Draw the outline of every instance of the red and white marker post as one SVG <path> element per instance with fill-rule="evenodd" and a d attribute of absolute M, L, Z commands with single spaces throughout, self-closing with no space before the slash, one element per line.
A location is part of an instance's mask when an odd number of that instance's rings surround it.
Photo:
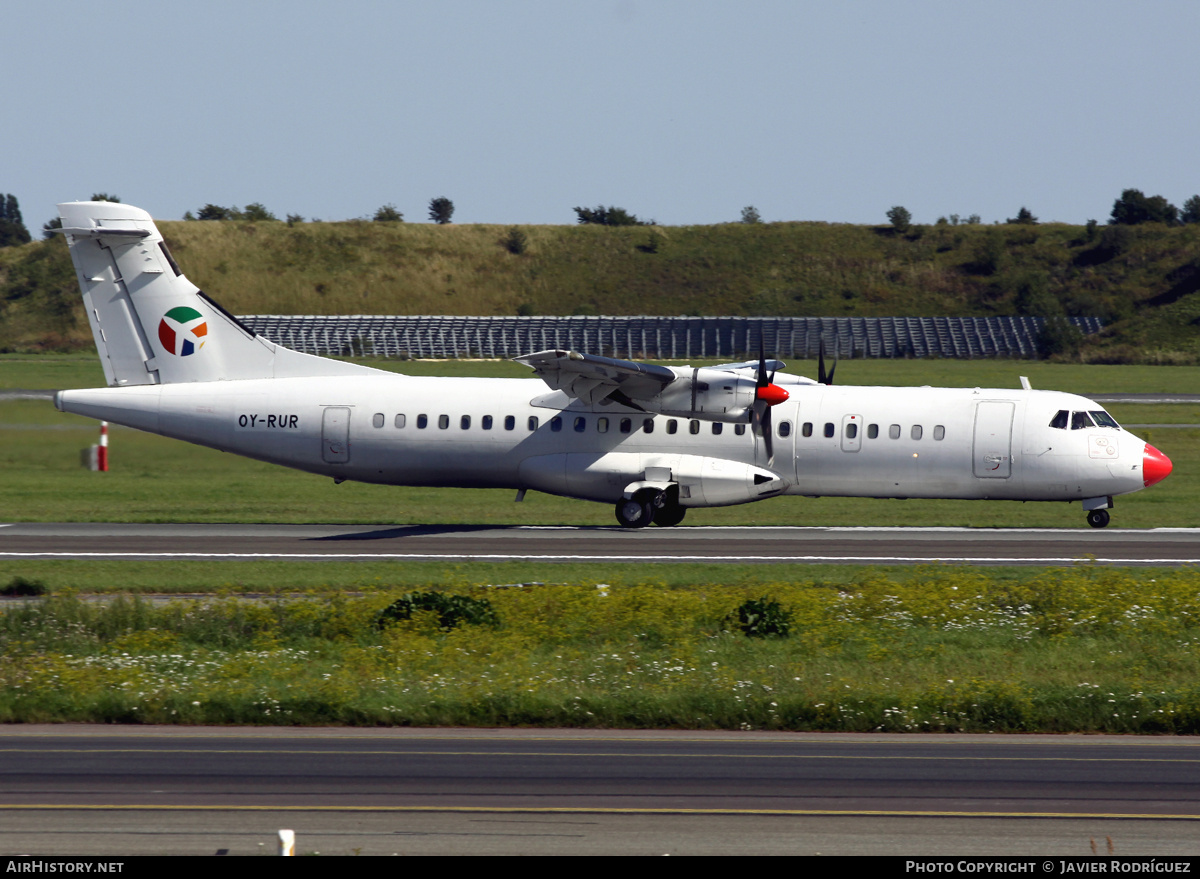
<path fill-rule="evenodd" d="M 108 423 L 101 420 L 100 427 L 100 436 L 99 445 L 97 449 L 97 470 L 101 472 L 108 472 Z"/>

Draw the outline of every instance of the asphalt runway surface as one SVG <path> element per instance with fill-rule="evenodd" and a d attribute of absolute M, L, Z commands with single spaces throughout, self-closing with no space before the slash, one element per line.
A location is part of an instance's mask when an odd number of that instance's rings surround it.
<path fill-rule="evenodd" d="M 0 851 L 37 854 L 260 853 L 273 847 L 276 829 L 296 829 L 299 852 L 386 854 L 925 854 L 1061 855 L 1118 854 L 1200 854 L 1200 740 L 1161 737 L 893 735 L 619 731 L 212 728 L 21 726 L 0 728 Z"/>
<path fill-rule="evenodd" d="M 18 523 L 0 525 L 0 559 L 219 560 L 279 559 L 300 561 L 397 560 L 632 562 L 923 564 L 938 562 L 1019 565 L 1071 564 L 1082 561 L 1124 565 L 1179 565 L 1200 563 L 1200 529 L 1018 529 L 850 527 L 693 527 L 630 529 L 615 527 L 442 525 L 421 526 Z"/>

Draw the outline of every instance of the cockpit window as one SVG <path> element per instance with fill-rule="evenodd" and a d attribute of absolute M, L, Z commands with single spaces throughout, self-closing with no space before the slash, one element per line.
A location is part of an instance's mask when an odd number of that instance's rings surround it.
<path fill-rule="evenodd" d="M 1090 428 L 1096 426 L 1087 412 L 1077 411 L 1072 413 L 1071 429 L 1076 430 Z"/>
<path fill-rule="evenodd" d="M 1098 426 L 1102 427 L 1119 428 L 1119 424 L 1106 411 L 1100 410 L 1098 411 L 1090 411 L 1090 415 L 1095 421 Z"/>
<path fill-rule="evenodd" d="M 1050 427 L 1060 429 L 1066 429 L 1068 426 L 1069 418 L 1069 414 L 1068 410 L 1059 410 L 1052 419 L 1049 424 Z"/>

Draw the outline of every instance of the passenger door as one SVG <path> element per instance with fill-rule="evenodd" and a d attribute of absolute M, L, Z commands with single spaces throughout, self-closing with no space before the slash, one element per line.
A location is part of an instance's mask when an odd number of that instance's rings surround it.
<path fill-rule="evenodd" d="M 973 472 L 977 478 L 1009 478 L 1011 474 L 1011 437 L 1015 403 L 999 401 L 984 401 L 977 404 L 973 440 Z"/>

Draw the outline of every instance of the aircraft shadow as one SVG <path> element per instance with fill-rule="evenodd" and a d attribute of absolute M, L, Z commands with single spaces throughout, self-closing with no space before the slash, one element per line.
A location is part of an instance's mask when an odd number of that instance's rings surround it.
<path fill-rule="evenodd" d="M 305 538 L 306 541 L 317 542 L 358 541 L 399 539 L 419 537 L 515 530 L 521 526 L 505 525 L 497 525 L 445 524 L 446 525 L 415 525 L 383 527 L 357 532 L 319 537 Z M 610 529 L 589 529 L 593 530 L 612 530 Z"/>

